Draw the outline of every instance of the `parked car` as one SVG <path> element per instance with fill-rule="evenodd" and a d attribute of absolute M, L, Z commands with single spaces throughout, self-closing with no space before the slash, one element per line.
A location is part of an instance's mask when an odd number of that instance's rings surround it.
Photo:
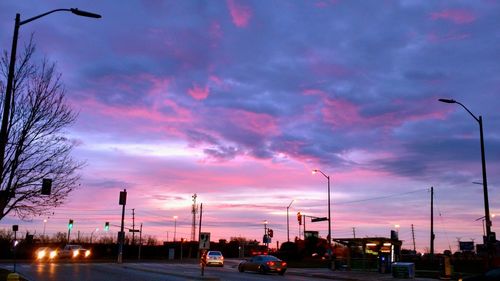
<path fill-rule="evenodd" d="M 497 269 L 492 269 L 488 271 L 483 274 L 464 278 L 458 280 L 469 281 L 496 281 L 500 280 L 500 268 L 495 268 Z"/>
<path fill-rule="evenodd" d="M 35 260 L 38 261 L 42 262 L 43 261 L 52 261 L 56 259 L 58 255 L 58 250 L 56 249 L 52 249 L 48 247 L 41 247 L 37 249 L 34 254 L 35 256 Z"/>
<path fill-rule="evenodd" d="M 287 269 L 287 263 L 274 256 L 270 255 L 258 255 L 246 260 L 241 262 L 238 266 L 239 272 L 250 271 L 254 271 L 265 274 L 268 273 L 277 273 L 280 275 L 284 275 Z"/>
<path fill-rule="evenodd" d="M 89 249 L 85 249 L 80 245 L 66 245 L 60 252 L 59 256 L 62 258 L 79 259 L 84 258 L 82 259 L 87 259 L 91 256 L 91 252 Z"/>
<path fill-rule="evenodd" d="M 215 265 L 223 267 L 224 265 L 224 258 L 221 252 L 219 251 L 208 251 L 206 254 L 206 266 Z"/>

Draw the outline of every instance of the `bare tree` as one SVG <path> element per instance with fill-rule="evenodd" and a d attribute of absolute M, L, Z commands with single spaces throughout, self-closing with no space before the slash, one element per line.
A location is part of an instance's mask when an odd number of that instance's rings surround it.
<path fill-rule="evenodd" d="M 8 130 L 8 141 L 5 154 L 3 174 L 0 175 L 0 220 L 10 213 L 15 215 L 24 220 L 28 220 L 35 216 L 46 214 L 53 208 L 61 205 L 72 191 L 77 187 L 79 176 L 77 172 L 85 163 L 73 160 L 70 154 L 74 147 L 75 143 L 65 137 L 65 129 L 75 121 L 77 114 L 66 104 L 65 91 L 61 81 L 61 74 L 56 72 L 55 65 L 50 63 L 45 59 L 38 65 L 33 62 L 35 47 L 31 39 L 19 58 L 14 78 L 13 95 Z M 52 178 L 52 191 L 50 195 L 41 195 L 41 185 L 44 178 Z M 0 66 L 5 82 L 7 77 L 9 61 L 7 53 L 3 54 Z M 3 79 L 0 84 L 3 101 L 5 93 L 5 84 Z"/>

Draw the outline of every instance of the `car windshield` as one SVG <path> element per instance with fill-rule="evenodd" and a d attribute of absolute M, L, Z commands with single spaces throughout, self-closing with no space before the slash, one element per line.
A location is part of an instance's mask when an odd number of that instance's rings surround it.
<path fill-rule="evenodd" d="M 222 256 L 221 252 L 209 252 L 208 255 L 211 256 Z"/>

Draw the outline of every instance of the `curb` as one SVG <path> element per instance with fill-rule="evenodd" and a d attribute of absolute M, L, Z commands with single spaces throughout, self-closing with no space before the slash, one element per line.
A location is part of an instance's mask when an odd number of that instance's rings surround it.
<path fill-rule="evenodd" d="M 195 276 L 184 274 L 168 272 L 161 271 L 157 270 L 142 268 L 133 267 L 133 266 L 122 265 L 121 267 L 126 269 L 130 269 L 140 271 L 153 273 L 157 273 L 178 277 L 184 277 L 197 280 L 219 281 L 220 281 L 220 278 L 216 277 L 202 276 Z"/>

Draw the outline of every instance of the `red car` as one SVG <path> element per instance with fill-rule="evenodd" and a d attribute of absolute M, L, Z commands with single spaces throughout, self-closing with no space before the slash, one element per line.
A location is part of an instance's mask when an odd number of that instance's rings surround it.
<path fill-rule="evenodd" d="M 239 272 L 250 271 L 254 271 L 265 274 L 268 273 L 277 273 L 280 275 L 284 275 L 287 269 L 287 263 L 274 256 L 270 255 L 258 255 L 246 260 L 241 262 L 238 266 Z"/>

